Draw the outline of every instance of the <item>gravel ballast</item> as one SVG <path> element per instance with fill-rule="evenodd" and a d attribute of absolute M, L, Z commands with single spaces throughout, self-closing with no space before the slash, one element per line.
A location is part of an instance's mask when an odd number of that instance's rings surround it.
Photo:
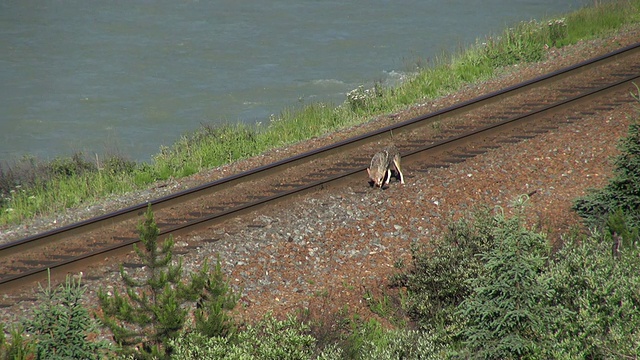
<path fill-rule="evenodd" d="M 238 318 L 252 322 L 271 312 L 280 317 L 306 307 L 319 316 L 335 314 L 345 309 L 366 319 L 373 316 L 364 299 L 367 294 L 377 295 L 388 291 L 389 276 L 397 272 L 395 265 L 411 261 L 410 247 L 413 241 L 426 242 L 443 233 L 450 221 L 481 205 L 499 206 L 508 211 L 510 202 L 524 194 L 531 194 L 528 203 L 531 224 L 547 232 L 551 241 L 558 242 L 562 233 L 581 224 L 580 220 L 570 209 L 575 198 L 584 195 L 588 189 L 604 186 L 612 173 L 611 158 L 617 154 L 617 142 L 625 135 L 632 116 L 637 118 L 636 103 L 631 103 L 606 112 L 601 112 L 572 124 L 518 143 L 509 144 L 450 167 L 423 172 L 412 171 L 410 165 L 404 168 L 405 186 L 392 180 L 388 190 L 369 188 L 365 172 L 360 181 L 350 182 L 341 188 L 314 192 L 207 229 L 193 235 L 176 238 L 176 250 L 199 243 L 199 247 L 183 257 L 185 270 L 197 270 L 206 258 L 211 262 L 219 258 L 233 288 L 242 294 L 236 313 Z M 561 49 L 549 48 L 547 60 L 538 64 L 514 66 L 504 70 L 496 79 L 468 86 L 457 93 L 419 105 L 393 117 L 383 117 L 353 128 L 180 180 L 173 180 L 145 191 L 108 199 L 92 206 L 2 229 L 3 238 L 17 238 L 114 210 L 276 160 L 408 118 L 425 109 L 436 110 L 614 50 L 639 41 L 639 29 L 629 28 L 602 39 L 585 42 Z M 116 265 L 86 270 L 87 303 L 96 305 L 95 293 L 100 286 L 109 288 L 119 283 Z M 6 324 L 31 315 L 34 304 L 31 299 L 0 309 L 0 319 Z M 2 301 L 9 305 L 16 296 L 4 293 Z M 89 280 L 99 274 L 100 280 Z M 35 294 L 36 287 L 28 292 Z"/>

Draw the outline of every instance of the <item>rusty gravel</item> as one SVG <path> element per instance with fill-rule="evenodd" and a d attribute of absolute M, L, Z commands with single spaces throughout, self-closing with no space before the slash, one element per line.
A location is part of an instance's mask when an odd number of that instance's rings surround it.
<path fill-rule="evenodd" d="M 388 291 L 389 276 L 398 271 L 393 265 L 410 263 L 410 245 L 415 241 L 426 242 L 442 233 L 449 221 L 480 205 L 500 206 L 508 212 L 510 201 L 523 194 L 532 194 L 529 200 L 529 223 L 547 232 L 552 241 L 557 242 L 563 232 L 580 225 L 580 221 L 570 210 L 573 199 L 584 194 L 587 189 L 604 186 L 611 175 L 611 157 L 617 153 L 616 142 L 625 135 L 631 116 L 638 116 L 633 103 L 605 112 L 601 112 L 581 121 L 515 144 L 509 144 L 448 168 L 434 169 L 427 173 L 412 172 L 411 163 L 405 166 L 405 186 L 392 181 L 387 191 L 368 187 L 364 173 L 361 181 L 349 182 L 341 188 L 315 192 L 232 220 L 191 235 L 176 238 L 176 250 L 191 248 L 183 259 L 185 270 L 198 269 L 205 259 L 221 259 L 222 267 L 234 289 L 243 293 L 235 316 L 249 322 L 259 319 L 268 311 L 280 316 L 308 307 L 315 316 L 330 316 L 341 311 L 358 314 L 363 318 L 375 317 L 367 307 L 364 297 L 367 292 L 377 295 Z M 549 48 L 547 60 L 538 64 L 514 66 L 503 70 L 497 78 L 483 83 L 470 85 L 456 93 L 418 105 L 392 116 L 384 116 L 361 125 L 219 168 L 199 173 L 186 179 L 168 181 L 140 192 L 110 198 L 92 205 L 2 229 L 3 239 L 20 237 L 94 216 L 249 169 L 427 112 L 437 110 L 636 42 L 640 37 L 639 28 L 627 28 L 602 39 L 584 42 L 562 49 Z M 4 294 L 0 301 L 9 306 L 0 308 L 0 318 L 4 324 L 31 316 L 37 287 L 17 293 Z M 88 287 L 86 301 L 90 307 L 96 304 L 95 294 L 100 285 L 109 289 L 118 284 L 117 268 L 112 266 L 87 268 L 84 282 Z M 106 259 L 116 263 L 132 259 Z"/>

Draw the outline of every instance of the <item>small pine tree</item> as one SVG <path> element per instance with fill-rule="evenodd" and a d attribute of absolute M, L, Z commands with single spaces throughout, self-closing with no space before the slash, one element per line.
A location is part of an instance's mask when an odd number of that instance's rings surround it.
<path fill-rule="evenodd" d="M 195 330 L 208 337 L 227 337 L 232 336 L 235 332 L 235 325 L 231 317 L 227 312 L 234 308 L 237 303 L 239 296 L 232 292 L 227 281 L 225 281 L 221 268 L 219 258 L 205 286 L 205 290 L 197 304 L 197 308 L 195 312 Z"/>
<path fill-rule="evenodd" d="M 13 326 L 10 330 L 9 342 L 5 335 L 5 325 L 0 323 L 0 359 L 13 360 L 20 360 L 33 359 L 35 356 L 35 348 L 33 342 L 29 342 L 24 338 L 26 337 L 24 328 L 21 324 L 17 326 Z"/>
<path fill-rule="evenodd" d="M 123 266 L 120 267 L 120 273 L 126 289 L 122 294 L 115 289 L 112 295 L 100 288 L 98 295 L 103 312 L 100 320 L 112 331 L 114 339 L 126 352 L 134 353 L 134 346 L 139 346 L 135 355 L 142 358 L 165 357 L 171 352 L 167 348 L 168 340 L 174 339 L 183 328 L 188 314 L 187 303 L 194 302 L 203 295 L 207 285 L 219 279 L 208 278 L 209 268 L 206 262 L 201 271 L 191 275 L 189 281 L 183 281 L 181 259 L 176 263 L 172 262 L 172 250 L 174 242 L 171 236 L 159 245 L 158 240 L 159 230 L 154 220 L 150 205 L 144 220 L 138 227 L 142 247 L 134 246 L 134 250 L 142 263 L 145 274 L 139 279 L 132 276 L 125 271 Z"/>
<path fill-rule="evenodd" d="M 615 257 L 619 257 L 621 252 L 637 246 L 640 239 L 640 227 L 634 227 L 630 224 L 637 224 L 628 213 L 625 213 L 621 208 L 610 214 L 607 218 L 605 225 L 605 237 L 612 242 L 612 255 Z"/>
<path fill-rule="evenodd" d="M 40 299 L 42 304 L 35 310 L 32 319 L 25 321 L 25 332 L 33 336 L 36 356 L 37 359 L 97 359 L 106 352 L 109 347 L 105 341 L 92 341 L 88 339 L 97 333 L 98 325 L 95 320 L 90 317 L 89 312 L 81 303 L 86 288 L 81 285 L 81 278 L 76 279 L 67 277 L 65 284 L 53 289 L 51 287 L 50 278 L 47 288 L 41 287 Z"/>

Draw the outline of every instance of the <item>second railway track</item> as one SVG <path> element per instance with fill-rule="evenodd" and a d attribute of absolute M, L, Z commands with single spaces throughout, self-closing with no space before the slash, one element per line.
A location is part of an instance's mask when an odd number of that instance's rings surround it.
<path fill-rule="evenodd" d="M 390 134 L 403 155 L 403 161 L 412 173 L 428 172 L 430 168 L 448 166 L 498 147 L 505 142 L 516 142 L 556 128 L 565 123 L 580 121 L 581 116 L 608 109 L 633 100 L 629 95 L 640 75 L 640 43 L 617 51 L 463 103 L 268 165 L 161 198 L 150 201 L 163 239 L 170 234 L 188 233 L 197 229 L 264 206 L 268 206 L 286 198 L 323 187 L 332 186 L 342 179 L 360 175 L 365 180 L 364 171 L 373 153 L 390 139 Z M 136 225 L 148 205 L 144 203 L 112 213 L 19 240 L 0 245 L 0 293 L 23 284 L 42 279 L 50 268 L 53 273 L 64 274 L 70 267 L 109 256 L 115 252 L 129 251 L 132 244 L 137 242 Z"/>

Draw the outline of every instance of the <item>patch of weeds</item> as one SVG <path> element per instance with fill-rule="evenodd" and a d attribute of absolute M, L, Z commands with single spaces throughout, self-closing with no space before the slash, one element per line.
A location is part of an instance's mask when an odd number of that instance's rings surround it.
<path fill-rule="evenodd" d="M 385 294 L 379 297 L 375 297 L 370 290 L 367 290 L 364 295 L 363 298 L 372 312 L 384 318 L 388 317 L 392 310 L 392 303 L 388 296 Z"/>
<path fill-rule="evenodd" d="M 352 284 L 348 284 L 344 279 L 342 282 L 343 287 L 348 290 L 351 291 L 355 290 L 355 286 Z"/>
<path fill-rule="evenodd" d="M 316 339 L 318 349 L 322 349 L 330 347 L 342 342 L 349 332 L 351 321 L 349 317 L 349 309 L 347 305 L 337 311 L 327 311 L 330 299 L 324 298 L 323 303 L 314 305 L 311 307 L 304 308 L 297 311 L 297 321 L 308 325 L 310 334 Z"/>
<path fill-rule="evenodd" d="M 374 295 L 372 291 L 367 290 L 363 296 L 363 298 L 372 312 L 396 325 L 401 326 L 405 325 L 406 314 L 404 310 L 403 303 L 406 304 L 406 295 L 401 292 L 399 296 L 395 296 L 384 292 L 378 296 Z"/>

